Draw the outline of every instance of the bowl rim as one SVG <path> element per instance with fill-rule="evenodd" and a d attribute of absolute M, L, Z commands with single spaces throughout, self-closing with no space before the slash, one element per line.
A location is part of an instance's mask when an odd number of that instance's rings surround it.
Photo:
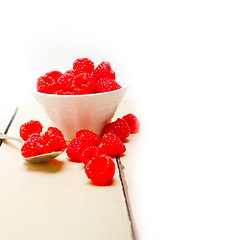
<path fill-rule="evenodd" d="M 117 92 L 122 91 L 128 88 L 130 84 L 128 81 L 124 80 L 121 78 L 117 78 L 116 82 L 120 84 L 121 86 L 121 88 L 119 89 L 107 92 L 99 93 L 84 94 L 80 95 L 64 95 L 50 94 L 38 92 L 36 89 L 36 84 L 35 87 L 32 87 L 31 91 L 33 94 L 37 94 L 41 96 L 44 96 L 56 98 L 69 98 L 86 97 L 91 97 L 103 95 L 109 94 Z"/>

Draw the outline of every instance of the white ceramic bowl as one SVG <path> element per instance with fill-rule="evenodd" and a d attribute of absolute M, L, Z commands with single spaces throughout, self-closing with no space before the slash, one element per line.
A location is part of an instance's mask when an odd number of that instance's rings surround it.
<path fill-rule="evenodd" d="M 98 134 L 100 134 L 104 126 L 109 122 L 110 122 L 114 115 L 128 88 L 129 84 L 125 81 L 121 79 L 115 79 L 123 88 L 110 92 L 93 94 L 79 95 L 56 95 L 40 93 L 35 89 L 31 92 L 40 105 L 45 111 L 53 125 L 61 130 L 65 136 L 66 140 L 70 141 L 76 137 L 76 132 L 81 129 L 88 129 L 93 131 Z"/>

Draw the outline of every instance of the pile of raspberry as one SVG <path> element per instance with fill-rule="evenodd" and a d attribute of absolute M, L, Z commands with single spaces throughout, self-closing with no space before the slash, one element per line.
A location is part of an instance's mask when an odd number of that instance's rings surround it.
<path fill-rule="evenodd" d="M 126 152 L 126 148 L 124 144 L 127 137 L 132 133 L 136 133 L 140 130 L 140 125 L 139 121 L 135 115 L 130 113 L 120 118 L 115 121 L 108 124 L 103 128 L 102 132 L 101 137 L 95 133 L 89 130 L 84 129 L 77 132 L 75 137 L 69 144 L 66 151 L 67 155 L 71 161 L 83 163 L 85 167 L 85 172 L 87 176 L 94 184 L 98 185 L 105 184 L 111 181 L 115 173 L 115 164 L 112 158 L 117 157 L 122 155 Z"/>
<path fill-rule="evenodd" d="M 135 115 L 129 113 L 113 122 L 109 123 L 103 128 L 101 136 L 87 129 L 80 130 L 76 133 L 76 137 L 67 146 L 64 138 L 60 130 L 54 127 L 49 127 L 47 131 L 42 135 L 40 135 L 43 127 L 40 122 L 31 120 L 20 127 L 20 135 L 25 142 L 21 150 L 23 158 L 30 157 L 49 152 L 62 150 L 66 148 L 67 155 L 70 161 L 74 162 L 83 163 L 85 167 L 85 172 L 88 178 L 96 185 L 100 185 L 110 183 L 115 173 L 115 162 L 111 159 L 122 155 L 127 151 L 124 143 L 126 139 L 130 134 L 139 132 L 140 126 L 139 121 Z"/>
<path fill-rule="evenodd" d="M 78 95 L 98 93 L 113 91 L 122 88 L 115 80 L 115 72 L 111 68 L 110 63 L 106 61 L 102 62 L 95 68 L 93 63 L 90 59 L 86 58 L 79 58 L 74 61 L 72 65 L 72 69 L 68 70 L 64 73 L 56 70 L 48 72 L 43 76 L 40 76 L 37 80 L 36 87 L 38 92 L 49 94 L 64 95 Z"/>
<path fill-rule="evenodd" d="M 42 124 L 38 121 L 34 120 L 31 120 L 27 122 L 23 124 L 22 124 L 19 130 L 20 136 L 25 142 L 22 147 L 21 149 L 21 153 L 24 158 L 26 158 L 48 153 L 63 150 L 67 148 L 66 140 L 65 140 L 63 135 L 61 131 L 57 128 L 52 126 L 48 127 L 47 131 L 45 132 L 41 135 L 43 128 Z"/>

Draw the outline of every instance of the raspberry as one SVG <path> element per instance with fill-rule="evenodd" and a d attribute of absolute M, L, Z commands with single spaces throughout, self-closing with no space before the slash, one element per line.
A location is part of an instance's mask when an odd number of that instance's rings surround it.
<path fill-rule="evenodd" d="M 126 150 L 126 148 L 125 146 L 119 138 L 114 134 L 110 132 L 108 133 L 103 135 L 102 141 L 102 145 L 100 145 L 102 152 L 110 156 L 119 156 L 123 154 Z"/>
<path fill-rule="evenodd" d="M 83 73 L 83 72 L 86 73 L 92 73 L 94 69 L 94 63 L 90 60 L 87 58 L 78 58 L 80 59 L 76 59 L 73 63 L 73 70 L 74 70 L 76 74 Z"/>
<path fill-rule="evenodd" d="M 43 76 L 46 77 L 50 77 L 56 81 L 57 79 L 58 81 L 58 78 L 63 74 L 59 71 L 55 70 L 48 72 Z"/>
<path fill-rule="evenodd" d="M 69 144 L 66 152 L 68 156 L 72 161 L 81 162 L 81 155 L 84 149 L 88 147 L 89 146 L 99 146 L 101 142 L 101 138 L 95 133 L 89 130 L 85 129 L 81 130 L 79 130 L 76 134 L 76 138 L 72 140 Z"/>
<path fill-rule="evenodd" d="M 87 129 L 81 129 L 83 130 L 79 130 L 76 134 L 76 137 L 80 139 L 84 145 L 85 144 L 87 146 L 99 146 L 101 142 L 101 140 L 100 136 L 99 136 L 95 133 Z"/>
<path fill-rule="evenodd" d="M 59 135 L 59 136 L 64 138 L 63 134 L 62 133 L 58 128 L 50 126 L 51 127 L 48 127 L 47 131 L 50 136 L 55 135 Z"/>
<path fill-rule="evenodd" d="M 80 156 L 80 159 L 85 166 L 86 166 L 89 161 L 96 155 L 100 155 L 101 153 L 101 149 L 97 146 L 87 146 L 82 152 Z"/>
<path fill-rule="evenodd" d="M 66 148 L 67 147 L 66 142 L 63 138 L 58 135 L 54 135 L 50 137 L 47 132 L 42 136 L 42 140 L 39 147 L 39 151 L 43 154 L 58 151 L 60 151 Z"/>
<path fill-rule="evenodd" d="M 57 84 L 58 90 L 63 90 L 61 91 L 66 92 L 68 91 L 73 92 L 72 83 L 74 76 L 74 75 L 68 73 L 64 73 L 57 81 Z"/>
<path fill-rule="evenodd" d="M 102 78 L 106 78 L 113 79 L 114 81 L 115 77 L 115 74 L 111 69 L 110 63 L 108 62 L 102 62 L 94 69 L 93 73 L 93 77 L 94 76 L 96 80 L 98 80 Z"/>
<path fill-rule="evenodd" d="M 66 73 L 70 74 L 75 75 L 74 72 L 74 70 L 72 69 L 70 69 L 65 72 Z"/>
<path fill-rule="evenodd" d="M 47 131 L 42 135 L 42 140 L 39 149 L 42 154 L 56 151 L 60 151 L 66 148 L 67 146 L 66 142 L 61 131 L 55 127 L 49 127 Z"/>
<path fill-rule="evenodd" d="M 118 136 L 121 140 L 122 141 L 124 141 L 129 135 L 131 130 L 128 124 L 125 119 L 118 118 L 116 121 L 106 124 L 102 131 L 102 135 L 109 132 L 113 133 Z"/>
<path fill-rule="evenodd" d="M 42 124 L 39 121 L 31 120 L 21 125 L 19 130 L 20 136 L 24 141 L 28 141 L 27 140 L 30 136 L 31 134 L 35 133 L 39 133 L 39 134 L 41 133 L 43 128 Z"/>
<path fill-rule="evenodd" d="M 66 151 L 67 155 L 72 161 L 81 162 L 81 154 L 82 152 L 86 146 L 81 140 L 80 138 L 76 138 L 72 140 L 69 144 Z"/>
<path fill-rule="evenodd" d="M 100 93 L 112 91 L 120 89 L 121 87 L 115 80 L 106 78 L 102 78 L 97 81 L 96 89 L 96 93 Z"/>
<path fill-rule="evenodd" d="M 77 75 L 73 78 L 72 87 L 75 94 L 79 95 L 86 94 L 90 94 L 94 92 L 96 88 L 96 81 L 94 77 L 91 74 L 87 73 L 79 73 L 81 74 Z"/>
<path fill-rule="evenodd" d="M 57 95 L 75 95 L 74 92 L 70 91 L 57 90 L 55 93 Z"/>
<path fill-rule="evenodd" d="M 38 92 L 50 94 L 55 94 L 53 93 L 57 90 L 57 86 L 56 82 L 53 78 L 46 76 L 42 76 L 37 79 L 36 87 Z"/>
<path fill-rule="evenodd" d="M 85 172 L 87 176 L 94 184 L 99 185 L 104 184 L 110 181 L 113 177 L 115 173 L 115 164 L 111 158 L 111 157 L 108 156 L 103 154 L 101 155 L 97 155 L 92 158 L 88 163 L 86 166 L 85 171 Z"/>
<path fill-rule="evenodd" d="M 129 123 L 128 124 L 131 130 L 130 132 L 131 134 L 134 133 L 138 133 L 140 129 L 140 123 L 137 117 L 134 115 L 130 113 L 125 115 L 121 118 L 127 121 L 125 122 Z"/>
<path fill-rule="evenodd" d="M 41 154 L 39 150 L 39 146 L 41 139 L 41 137 L 39 133 L 33 133 L 23 145 L 21 149 L 21 153 L 24 158 L 32 157 Z"/>
<path fill-rule="evenodd" d="M 116 76 L 115 78 L 115 72 L 111 70 L 110 71 L 108 75 L 108 78 L 111 79 L 115 80 Z"/>

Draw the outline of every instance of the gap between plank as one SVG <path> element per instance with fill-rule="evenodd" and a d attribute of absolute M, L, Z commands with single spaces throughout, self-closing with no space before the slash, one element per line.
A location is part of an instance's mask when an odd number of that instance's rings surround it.
<path fill-rule="evenodd" d="M 8 124 L 5 130 L 4 129 L 4 134 L 7 134 L 8 131 L 16 115 L 18 111 L 18 106 L 17 106 Z M 0 145 L 1 147 L 3 140 L 4 142 L 4 139 L 0 139 Z"/>
<path fill-rule="evenodd" d="M 131 209 L 130 204 L 128 193 L 128 190 L 126 181 L 124 177 L 124 166 L 123 166 L 121 161 L 119 157 L 116 157 L 117 166 L 118 166 L 119 175 L 121 183 L 124 196 L 127 209 L 128 215 L 131 225 L 132 234 L 133 240 L 137 240 L 137 235 L 135 225 L 134 223 Z"/>

